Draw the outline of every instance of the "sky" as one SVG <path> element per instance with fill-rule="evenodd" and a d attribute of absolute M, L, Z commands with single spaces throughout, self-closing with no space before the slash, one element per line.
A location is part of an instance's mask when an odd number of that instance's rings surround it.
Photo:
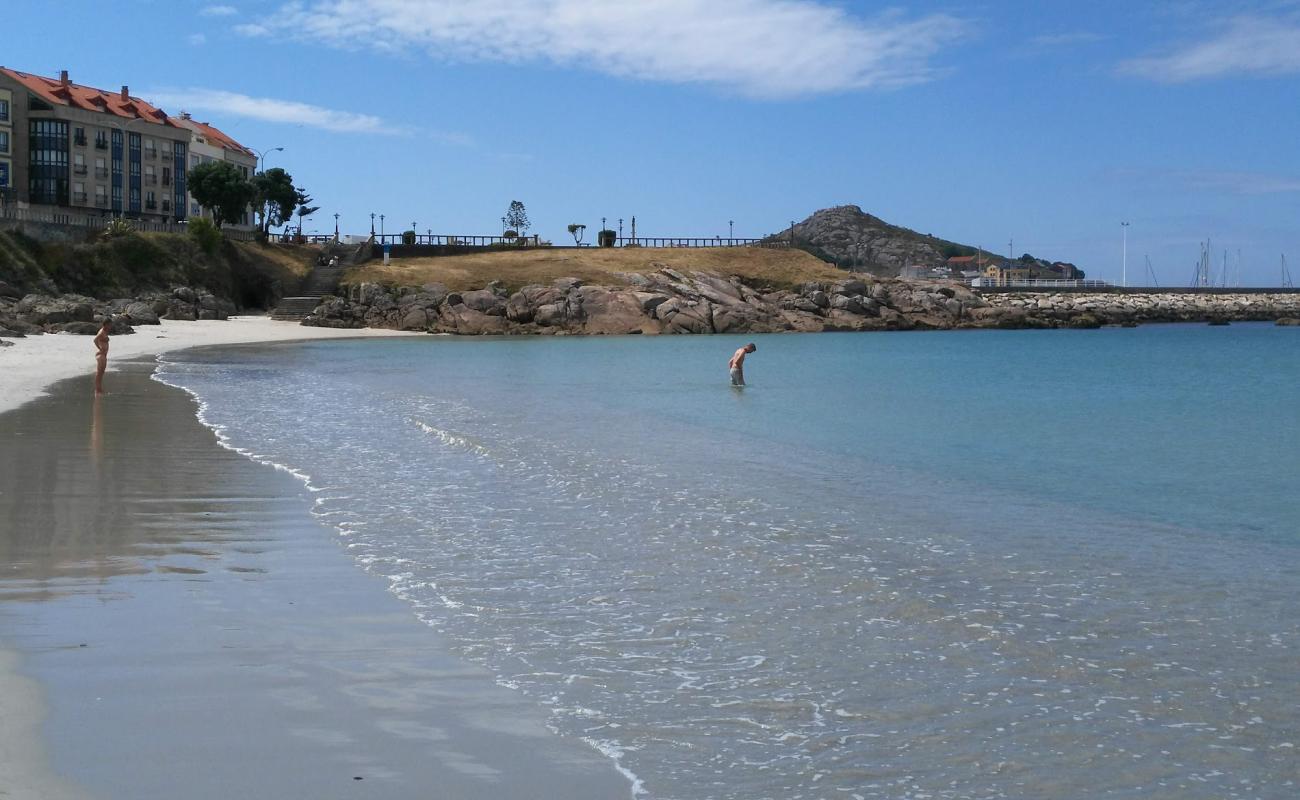
<path fill-rule="evenodd" d="M 1204 240 L 1212 239 L 1216 276 L 1227 253 L 1229 285 L 1278 285 L 1283 255 L 1300 278 L 1300 0 L 880 3 L 824 0 L 303 0 L 292 2 L 173 0 L 7 0 L 6 23 L 31 35 L 6 37 L 2 65 L 116 91 L 122 85 L 174 114 L 187 110 L 253 148 L 269 151 L 265 164 L 286 168 L 322 207 L 304 229 L 332 232 L 336 212 L 342 233 L 368 233 L 371 213 L 385 214 L 384 230 L 495 235 L 512 199 L 524 202 L 536 233 L 559 244 L 569 242 L 568 223 L 585 223 L 590 241 L 603 220 L 643 236 L 728 236 L 756 237 L 775 232 L 821 208 L 852 203 L 889 222 L 1003 254 L 1011 252 L 1076 263 L 1092 277 L 1120 282 L 1127 222 L 1127 281 L 1145 285 L 1147 258 L 1160 285 L 1188 285 Z"/>

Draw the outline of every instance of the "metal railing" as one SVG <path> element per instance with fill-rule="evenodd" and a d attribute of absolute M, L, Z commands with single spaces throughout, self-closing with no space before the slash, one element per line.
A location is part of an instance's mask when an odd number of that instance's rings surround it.
<path fill-rule="evenodd" d="M 971 287 L 986 289 L 1011 288 L 1105 288 L 1113 285 L 1102 280 L 1086 279 L 1011 279 L 1000 281 L 989 278 L 976 278 L 971 281 Z"/>
<path fill-rule="evenodd" d="M 8 204 L 1 204 L 0 209 L 0 221 L 39 223 L 91 229 L 102 229 L 114 215 L 108 214 L 90 214 L 71 212 L 38 210 L 27 208 L 21 208 Z M 188 229 L 185 223 L 168 222 L 127 217 L 131 225 L 139 232 L 170 233 L 185 233 Z M 256 237 L 253 231 L 223 228 L 222 233 L 228 238 L 241 241 L 251 241 Z M 96 196 L 95 204 L 102 208 L 107 208 L 108 198 Z"/>
<path fill-rule="evenodd" d="M 75 164 L 73 168 L 74 174 L 82 175 L 86 175 L 88 173 L 88 169 L 87 165 L 83 164 Z"/>
<path fill-rule="evenodd" d="M 73 202 L 77 204 L 86 204 L 88 199 L 87 193 L 83 192 L 73 192 Z"/>
<path fill-rule="evenodd" d="M 107 168 L 102 168 L 96 167 L 94 174 L 97 179 L 107 179 L 109 176 L 109 172 Z"/>
<path fill-rule="evenodd" d="M 156 175 L 148 175 L 148 174 L 144 176 L 144 183 L 147 185 L 157 185 L 158 180 Z"/>
<path fill-rule="evenodd" d="M 97 149 L 104 150 L 108 149 L 108 139 L 96 139 L 93 146 Z"/>
<path fill-rule="evenodd" d="M 518 247 L 522 248 L 549 247 L 574 248 L 574 244 L 555 244 L 540 239 L 538 235 L 515 237 L 486 235 L 415 234 L 414 237 L 399 233 L 395 234 L 374 234 L 374 241 L 381 245 L 405 245 L 490 248 Z M 790 247 L 790 241 L 750 238 L 688 237 L 626 237 L 615 239 L 615 247 L 678 248 L 758 247 L 780 249 Z M 581 247 L 596 247 L 596 245 L 584 243 Z"/>
<path fill-rule="evenodd" d="M 716 237 L 616 237 L 615 242 L 617 247 L 678 248 L 753 247 L 778 248 L 788 248 L 791 243 L 787 240 L 760 239 L 754 238 L 725 238 Z"/>

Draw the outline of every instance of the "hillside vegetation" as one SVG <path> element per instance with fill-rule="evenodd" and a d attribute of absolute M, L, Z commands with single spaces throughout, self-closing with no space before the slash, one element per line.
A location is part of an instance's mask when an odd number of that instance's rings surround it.
<path fill-rule="evenodd" d="M 392 260 L 388 267 L 375 260 L 347 272 L 344 283 L 377 283 L 389 286 L 416 286 L 437 283 L 452 291 L 469 291 L 497 280 L 512 292 L 531 284 L 549 284 L 559 278 L 572 277 L 594 285 L 627 286 L 626 273 L 652 273 L 666 267 L 680 271 L 712 272 L 737 277 L 751 285 L 787 289 L 809 281 L 833 281 L 845 278 L 846 273 L 801 250 L 739 247 L 735 248 L 598 248 L 566 249 L 538 248 L 467 255 Z"/>
<path fill-rule="evenodd" d="M 135 233 L 84 243 L 43 243 L 15 231 L 0 231 L 0 283 L 8 284 L 12 293 L 75 294 L 98 298 L 130 297 L 179 286 L 200 287 L 241 307 L 268 307 L 286 292 L 295 290 L 312 268 L 317 251 L 313 248 L 223 241 L 213 254 L 205 252 L 190 235 L 176 234 Z"/>

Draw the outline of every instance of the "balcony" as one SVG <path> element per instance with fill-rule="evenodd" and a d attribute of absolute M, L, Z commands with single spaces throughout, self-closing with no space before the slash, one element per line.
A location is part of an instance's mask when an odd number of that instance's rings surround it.
<path fill-rule="evenodd" d="M 103 180 L 109 178 L 109 172 L 107 168 L 101 167 L 96 167 L 94 173 L 95 178 Z"/>
<path fill-rule="evenodd" d="M 166 212 L 171 212 L 171 203 L 167 200 L 163 200 L 161 203 L 161 211 Z"/>
<path fill-rule="evenodd" d="M 154 201 L 146 201 L 144 205 L 146 210 L 152 211 L 157 209 L 157 203 Z"/>
<path fill-rule="evenodd" d="M 87 138 L 84 136 L 75 136 L 74 139 L 74 144 L 77 146 L 81 146 L 83 147 L 87 145 Z"/>
<path fill-rule="evenodd" d="M 87 204 L 88 198 L 87 194 L 84 192 L 73 192 L 73 203 L 77 205 L 83 205 Z"/>
<path fill-rule="evenodd" d="M 169 186 L 173 183 L 170 175 L 163 174 L 161 181 L 162 186 Z"/>
<path fill-rule="evenodd" d="M 108 150 L 108 139 L 96 139 L 94 145 L 95 148 L 101 150 Z"/>
<path fill-rule="evenodd" d="M 157 185 L 158 179 L 156 175 L 145 174 L 144 181 L 145 185 Z"/>
<path fill-rule="evenodd" d="M 87 165 L 83 164 L 75 164 L 73 167 L 74 174 L 81 175 L 85 175 L 88 173 L 88 169 Z"/>
<path fill-rule="evenodd" d="M 145 148 L 143 151 L 145 158 L 156 159 L 158 155 L 158 151 L 153 148 Z"/>
<path fill-rule="evenodd" d="M 109 208 L 109 198 L 105 195 L 97 195 L 95 199 L 95 206 L 99 208 Z"/>

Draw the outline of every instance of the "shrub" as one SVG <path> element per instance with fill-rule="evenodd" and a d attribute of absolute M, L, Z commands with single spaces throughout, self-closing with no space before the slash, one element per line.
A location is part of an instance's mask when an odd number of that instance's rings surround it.
<path fill-rule="evenodd" d="M 401 235 L 403 245 L 413 245 L 416 243 L 417 235 L 414 230 L 406 230 Z"/>
<path fill-rule="evenodd" d="M 215 224 L 209 218 L 197 217 L 189 220 L 187 226 L 189 236 L 194 239 L 202 251 L 210 255 L 214 255 L 218 252 L 222 239 L 222 234 Z"/>
<path fill-rule="evenodd" d="M 102 238 L 108 240 L 133 234 L 135 230 L 134 226 L 125 218 L 117 217 L 109 220 L 104 229 L 101 235 Z"/>

